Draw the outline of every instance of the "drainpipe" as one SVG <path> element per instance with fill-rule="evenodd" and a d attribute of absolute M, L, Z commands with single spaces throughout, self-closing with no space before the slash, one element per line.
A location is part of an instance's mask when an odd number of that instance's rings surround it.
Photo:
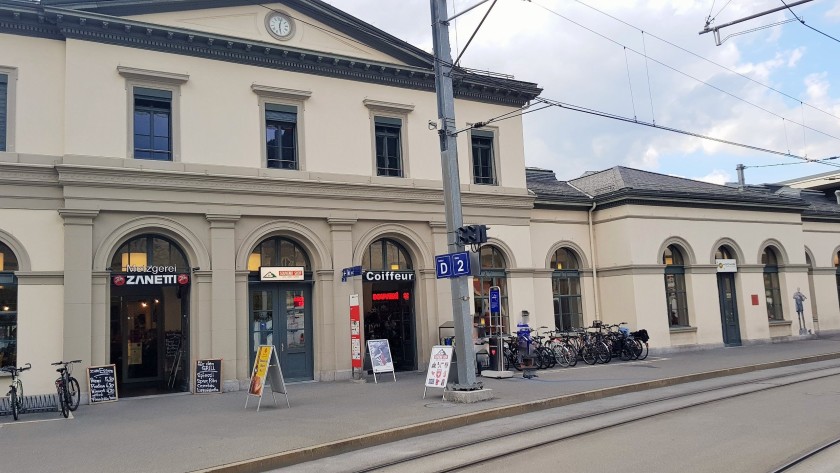
<path fill-rule="evenodd" d="M 600 296 L 597 272 L 597 258 L 593 220 L 593 213 L 597 204 L 594 197 L 576 187 L 571 183 L 567 182 L 571 187 L 582 193 L 592 200 L 592 205 L 588 212 L 588 225 L 590 244 L 590 251 L 592 260 L 593 282 L 595 295 L 594 299 L 595 305 L 595 320 L 601 320 L 600 311 Z"/>
<path fill-rule="evenodd" d="M 840 205 L 840 190 L 838 190 L 834 192 L 838 205 Z"/>

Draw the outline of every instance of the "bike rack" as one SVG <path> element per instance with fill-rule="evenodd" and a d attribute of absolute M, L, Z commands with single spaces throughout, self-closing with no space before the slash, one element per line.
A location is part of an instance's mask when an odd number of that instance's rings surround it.
<path fill-rule="evenodd" d="M 58 412 L 60 409 L 57 394 L 45 394 L 41 395 L 24 396 L 22 400 L 22 407 L 19 412 L 22 414 L 50 412 Z M 12 412 L 8 397 L 2 397 L 0 400 L 0 416 L 11 415 Z"/>

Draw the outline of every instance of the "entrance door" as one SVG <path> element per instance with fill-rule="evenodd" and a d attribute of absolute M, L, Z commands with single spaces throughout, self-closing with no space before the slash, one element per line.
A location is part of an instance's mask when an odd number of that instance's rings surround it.
<path fill-rule="evenodd" d="M 727 346 L 741 346 L 741 339 L 737 306 L 737 301 L 735 287 L 735 273 L 720 273 L 717 275 L 719 294 L 719 299 L 721 314 L 721 319 L 724 344 Z"/>
<path fill-rule="evenodd" d="M 253 361 L 258 346 L 263 344 L 274 345 L 279 357 L 284 378 L 291 381 L 313 380 L 313 362 L 311 284 L 287 284 L 253 284 L 250 289 L 251 361 Z"/>
<path fill-rule="evenodd" d="M 365 325 L 365 340 L 388 339 L 395 368 L 398 372 L 415 370 L 417 366 L 416 359 L 415 332 L 413 310 L 413 285 L 409 283 L 377 282 L 369 285 L 370 295 L 366 302 Z"/>

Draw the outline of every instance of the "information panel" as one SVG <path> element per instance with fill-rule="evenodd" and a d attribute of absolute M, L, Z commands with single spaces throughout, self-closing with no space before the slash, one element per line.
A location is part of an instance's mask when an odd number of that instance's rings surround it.
<path fill-rule="evenodd" d="M 195 372 L 195 394 L 222 393 L 222 359 L 209 359 L 207 360 L 197 360 Z"/>
<path fill-rule="evenodd" d="M 116 366 L 112 363 L 111 365 L 93 366 L 87 368 L 90 399 L 90 404 L 118 401 L 118 395 L 116 381 Z"/>
<path fill-rule="evenodd" d="M 445 388 L 447 381 L 452 361 L 452 356 L 453 346 L 443 346 L 439 345 L 433 347 L 431 352 L 428 370 L 425 385 L 426 387 Z"/>
<path fill-rule="evenodd" d="M 392 372 L 395 382 L 396 380 L 390 347 L 387 339 L 367 340 L 368 351 L 370 356 L 372 369 L 375 382 L 378 382 L 376 378 L 376 373 Z"/>

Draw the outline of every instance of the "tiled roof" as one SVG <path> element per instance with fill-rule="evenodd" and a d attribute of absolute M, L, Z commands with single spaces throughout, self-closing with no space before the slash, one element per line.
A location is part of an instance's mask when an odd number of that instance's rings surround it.
<path fill-rule="evenodd" d="M 563 203 L 578 204 L 591 201 L 587 194 L 594 197 L 595 201 L 601 203 L 611 203 L 629 199 L 676 205 L 723 205 L 753 207 L 769 207 L 780 210 L 795 211 L 803 211 L 809 206 L 807 202 L 794 193 L 772 189 L 762 186 L 749 186 L 741 190 L 736 187 L 715 184 L 619 166 L 597 172 L 593 172 L 567 182 L 557 180 L 555 174 L 549 170 L 531 168 L 525 169 L 528 188 L 537 195 L 537 202 Z"/>
<path fill-rule="evenodd" d="M 591 203 L 590 198 L 585 194 L 575 189 L 567 183 L 563 181 L 558 181 L 553 171 L 549 170 L 534 168 L 526 168 L 526 173 L 527 187 L 537 195 L 538 200 L 575 204 L 586 203 Z"/>

